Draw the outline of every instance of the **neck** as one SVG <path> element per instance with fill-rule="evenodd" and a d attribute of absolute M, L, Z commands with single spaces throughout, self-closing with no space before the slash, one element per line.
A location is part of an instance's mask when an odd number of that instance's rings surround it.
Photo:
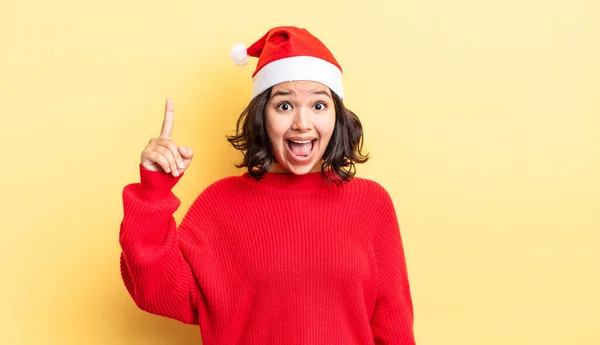
<path fill-rule="evenodd" d="M 268 171 L 271 173 L 276 173 L 291 174 L 291 172 L 290 171 L 286 169 L 278 163 L 273 163 L 271 169 Z M 322 161 L 321 164 L 315 164 L 311 170 L 310 169 L 309 173 L 314 173 L 319 172 L 321 171 L 321 167 Z"/>

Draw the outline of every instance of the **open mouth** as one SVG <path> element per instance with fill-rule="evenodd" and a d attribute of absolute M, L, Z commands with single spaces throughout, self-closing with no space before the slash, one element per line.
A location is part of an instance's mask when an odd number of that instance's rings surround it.
<path fill-rule="evenodd" d="M 288 139 L 286 145 L 291 156 L 294 161 L 301 163 L 309 161 L 311 159 L 315 149 L 317 139 L 307 140 L 294 140 Z"/>

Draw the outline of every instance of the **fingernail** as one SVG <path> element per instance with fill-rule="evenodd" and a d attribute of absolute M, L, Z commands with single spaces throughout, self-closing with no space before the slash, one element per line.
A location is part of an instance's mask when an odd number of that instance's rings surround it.
<path fill-rule="evenodd" d="M 177 177 L 179 176 L 179 171 L 177 170 L 176 169 L 173 173 L 174 176 Z"/>
<path fill-rule="evenodd" d="M 179 161 L 181 162 L 178 162 L 178 165 L 179 169 L 184 169 L 184 165 L 183 162 Z"/>

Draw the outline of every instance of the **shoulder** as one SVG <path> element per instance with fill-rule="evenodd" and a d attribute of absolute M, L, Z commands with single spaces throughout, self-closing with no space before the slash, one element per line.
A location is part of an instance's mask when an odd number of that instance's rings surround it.
<path fill-rule="evenodd" d="M 371 179 L 358 177 L 354 177 L 348 185 L 354 192 L 349 193 L 353 199 L 359 199 L 369 211 L 368 213 L 372 215 L 376 218 L 392 218 L 396 217 L 396 211 L 397 211 L 390 193 L 381 183 Z"/>
<path fill-rule="evenodd" d="M 226 202 L 240 192 L 243 184 L 244 176 L 226 176 L 215 181 L 206 186 L 198 195 L 195 200 L 194 204 L 209 204 L 215 206 L 222 202 Z"/>
<path fill-rule="evenodd" d="M 220 191 L 224 189 L 229 189 L 234 188 L 244 183 L 242 180 L 246 178 L 242 175 L 234 175 L 232 176 L 227 176 L 219 179 L 215 181 L 210 184 L 205 188 L 205 192 Z"/>
<path fill-rule="evenodd" d="M 391 202 L 391 198 L 390 194 L 384 186 L 378 182 L 374 180 L 366 178 L 360 177 L 354 177 L 348 184 L 348 188 L 354 189 L 369 197 L 379 200 L 387 202 Z"/>
<path fill-rule="evenodd" d="M 246 183 L 247 177 L 243 175 L 233 175 L 221 178 L 211 183 L 201 192 L 200 196 L 207 195 L 212 195 L 217 194 L 219 195 L 226 194 L 231 196 L 231 194 L 241 191 Z"/>

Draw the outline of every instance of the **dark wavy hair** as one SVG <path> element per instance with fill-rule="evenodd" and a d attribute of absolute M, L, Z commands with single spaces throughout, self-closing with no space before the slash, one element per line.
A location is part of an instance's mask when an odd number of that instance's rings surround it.
<path fill-rule="evenodd" d="M 340 97 L 331 91 L 334 104 L 336 117 L 334 131 L 322 158 L 321 172 L 327 179 L 339 185 L 352 179 L 356 172 L 355 164 L 365 162 L 369 159 L 368 154 L 363 154 L 362 150 L 363 142 L 363 132 L 362 125 L 357 115 L 347 108 Z M 249 175 L 258 180 L 271 169 L 272 165 L 276 161 L 272 151 L 271 143 L 267 135 L 265 120 L 265 111 L 270 98 L 272 87 L 254 98 L 242 112 L 237 121 L 235 134 L 226 138 L 235 148 L 243 153 L 243 161 L 235 166 L 239 168 L 247 167 Z M 330 169 L 334 174 L 325 173 Z"/>

